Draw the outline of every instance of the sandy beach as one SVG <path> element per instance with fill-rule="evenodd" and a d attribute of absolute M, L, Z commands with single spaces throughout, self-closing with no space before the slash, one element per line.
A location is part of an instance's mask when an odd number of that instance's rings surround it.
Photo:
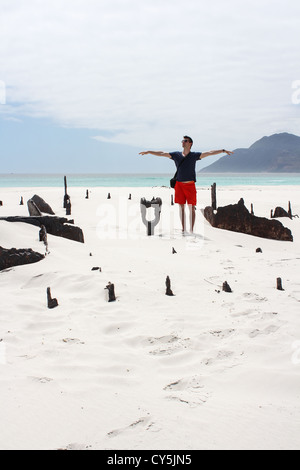
<path fill-rule="evenodd" d="M 199 186 L 195 234 L 182 237 L 178 207 L 171 204 L 172 189 L 166 187 L 144 188 L 90 188 L 89 199 L 85 198 L 87 188 L 69 188 L 72 206 L 71 219 L 84 231 L 84 244 L 48 234 L 49 252 L 41 262 L 0 271 L 0 339 L 1 449 L 170 449 L 300 449 L 300 290 L 299 271 L 300 249 L 300 218 L 278 219 L 293 232 L 294 242 L 275 241 L 213 228 L 203 217 L 201 209 L 210 204 L 210 188 Z M 243 196 L 247 209 L 253 204 L 255 215 L 266 218 L 277 205 L 287 209 L 290 200 L 294 214 L 300 214 L 300 186 L 263 187 L 217 187 L 217 206 L 237 203 Z M 5 188 L 0 190 L 0 217 L 28 215 L 27 200 L 37 193 L 51 206 L 57 216 L 67 216 L 63 206 L 63 188 Z M 0 245 L 4 248 L 29 248 L 44 254 L 46 249 L 39 239 L 39 228 L 27 224 L 0 221 Z M 162 199 L 161 221 L 150 238 L 141 218 L 140 203 L 141 197 Z M 47 309 L 47 286 L 58 301 L 58 308 Z M 116 302 L 108 302 L 108 282 L 115 285 Z M 165 296 L 167 275 L 175 296 Z M 225 280 L 231 286 L 232 293 L 221 291 Z M 283 292 L 276 289 L 277 277 L 282 277 Z M 22 195 L 25 205 L 19 205 Z"/>

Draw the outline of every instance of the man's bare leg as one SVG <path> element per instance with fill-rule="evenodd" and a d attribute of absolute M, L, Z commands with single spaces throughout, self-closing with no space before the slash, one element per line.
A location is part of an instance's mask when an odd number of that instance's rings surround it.
<path fill-rule="evenodd" d="M 180 203 L 179 208 L 180 214 L 180 218 L 182 226 L 182 232 L 186 231 L 185 230 L 185 205 L 181 205 Z"/>
<path fill-rule="evenodd" d="M 195 207 L 194 205 L 190 205 L 189 203 L 189 209 L 190 225 L 190 232 L 193 233 L 195 221 L 196 216 Z"/>

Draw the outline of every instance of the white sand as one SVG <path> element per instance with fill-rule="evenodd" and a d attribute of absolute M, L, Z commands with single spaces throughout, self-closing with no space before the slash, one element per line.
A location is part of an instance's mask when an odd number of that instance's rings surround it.
<path fill-rule="evenodd" d="M 91 188 L 90 199 L 85 199 L 85 188 L 69 188 L 75 224 L 84 229 L 85 245 L 48 235 L 50 254 L 40 263 L 18 267 L 0 273 L 0 337 L 1 449 L 296 449 L 300 448 L 300 292 L 299 271 L 300 249 L 300 218 L 279 220 L 293 231 L 294 242 L 274 241 L 212 228 L 203 218 L 200 209 L 210 204 L 210 188 L 199 188 L 195 237 L 181 237 L 178 207 L 170 205 L 171 188 Z M 253 202 L 255 215 L 269 217 L 270 211 L 278 205 L 286 209 L 290 199 L 294 213 L 300 214 L 300 187 L 261 188 L 257 187 L 217 188 L 218 206 L 235 203 L 243 196 L 248 209 Z M 62 188 L 10 188 L 0 190 L 0 215 L 28 215 L 26 201 L 36 193 L 44 198 L 59 216 L 64 216 Z M 38 240 L 39 228 L 1 221 L 0 226 L 0 247 L 32 248 L 43 253 L 45 248 Z M 140 216 L 140 197 L 163 199 L 161 224 L 149 238 Z M 109 281 L 115 284 L 117 302 L 108 303 L 105 287 Z M 52 310 L 47 309 L 46 294 L 48 286 L 60 305 Z M 165 279 L 170 276 L 174 297 L 165 296 Z M 282 277 L 284 292 L 276 289 L 276 277 Z M 220 289 L 225 280 L 234 292 L 226 293 Z M 102 267 L 102 272 L 90 270 L 95 266 Z M 18 206 L 22 195 L 26 205 Z M 254 252 L 259 246 L 263 253 Z M 112 199 L 105 199 L 109 191 Z"/>

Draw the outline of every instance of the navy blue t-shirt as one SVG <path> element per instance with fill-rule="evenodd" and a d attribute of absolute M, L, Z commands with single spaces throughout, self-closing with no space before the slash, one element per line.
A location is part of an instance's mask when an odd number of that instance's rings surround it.
<path fill-rule="evenodd" d="M 177 167 L 178 168 L 177 181 L 181 182 L 184 181 L 196 181 L 196 162 L 201 159 L 201 152 L 191 152 L 184 157 L 181 152 L 177 151 L 178 152 L 169 152 Z M 181 163 L 180 167 L 177 166 Z M 184 160 L 183 164 L 181 162 Z"/>

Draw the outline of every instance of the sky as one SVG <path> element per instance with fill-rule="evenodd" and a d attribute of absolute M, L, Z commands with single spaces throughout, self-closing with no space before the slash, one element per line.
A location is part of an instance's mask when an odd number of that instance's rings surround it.
<path fill-rule="evenodd" d="M 225 0 L 25 0 L 0 0 L 0 173 L 68 172 L 79 173 L 160 173 L 173 172 L 173 161 L 159 157 L 137 155 L 144 150 L 180 151 L 183 134 L 193 136 L 195 151 L 246 148 L 263 136 L 281 132 L 300 133 L 300 2 L 296 0 Z M 198 169 L 214 162 L 219 156 L 198 163 Z"/>

